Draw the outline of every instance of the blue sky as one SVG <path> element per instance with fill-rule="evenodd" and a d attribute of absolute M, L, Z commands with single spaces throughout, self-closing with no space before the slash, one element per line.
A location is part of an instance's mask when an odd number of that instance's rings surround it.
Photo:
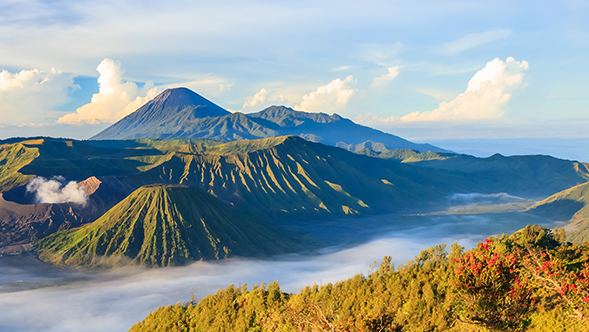
<path fill-rule="evenodd" d="M 465 138 L 556 137 L 588 137 L 589 99 L 587 77 L 589 73 L 589 3 L 581 1 L 379 1 L 218 1 L 214 3 L 187 1 L 54 1 L 6 0 L 0 4 L 0 137 L 44 135 L 87 138 L 135 109 L 166 88 L 187 86 L 228 110 L 246 112 L 258 111 L 273 104 L 282 104 L 306 111 L 336 113 L 358 122 L 415 140 Z"/>

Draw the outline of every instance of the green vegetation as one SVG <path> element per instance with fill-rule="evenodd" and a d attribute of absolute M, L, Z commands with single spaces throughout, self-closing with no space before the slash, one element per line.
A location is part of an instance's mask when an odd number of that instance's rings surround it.
<path fill-rule="evenodd" d="M 197 188 L 178 186 L 146 186 L 138 189 L 94 222 L 81 228 L 57 232 L 43 239 L 34 245 L 32 249 L 38 252 L 40 259 L 56 264 L 106 267 L 133 264 L 156 266 L 181 265 L 194 260 L 219 260 L 235 254 L 242 256 L 274 255 L 300 249 L 303 244 L 296 244 L 285 236 L 274 230 L 242 215 L 209 194 Z"/>
<path fill-rule="evenodd" d="M 20 143 L 8 144 L 0 145 L 0 193 L 8 190 L 16 186 L 22 185 L 32 178 L 34 176 L 28 175 L 24 175 L 18 171 L 39 156 L 38 150 L 34 148 L 29 148 Z"/>
<path fill-rule="evenodd" d="M 124 181 L 137 185 L 148 183 L 184 184 L 201 187 L 244 212 L 269 219 L 284 218 L 315 218 L 323 216 L 351 215 L 406 210 L 419 205 L 424 208 L 423 202 L 433 203 L 442 201 L 449 192 L 465 190 L 469 184 L 447 172 L 413 167 L 390 161 L 360 156 L 340 149 L 306 141 L 294 136 L 249 141 L 245 140 L 215 146 L 200 154 L 175 154 L 165 162 L 128 178 Z"/>
<path fill-rule="evenodd" d="M 402 331 L 540 331 L 584 331 L 588 330 L 589 296 L 589 247 L 560 242 L 561 236 L 537 226 L 528 227 L 509 236 L 492 237 L 467 252 L 454 243 L 449 255 L 442 244 L 422 251 L 414 260 L 395 268 L 389 256 L 373 271 L 365 275 L 359 274 L 347 280 L 319 287 L 315 285 L 306 287 L 297 294 L 288 294 L 281 291 L 277 282 L 247 290 L 246 285 L 238 289 L 232 285 L 200 300 L 158 308 L 129 331 L 347 331 L 351 332 Z"/>
<path fill-rule="evenodd" d="M 589 183 L 584 183 L 555 194 L 540 202 L 528 210 L 531 213 L 535 214 L 555 220 L 563 221 L 567 221 L 573 226 L 574 230 L 568 234 L 567 240 L 580 244 L 589 241 Z"/>
<path fill-rule="evenodd" d="M 543 198 L 568 188 L 587 182 L 589 178 L 589 164 L 559 159 L 550 156 L 540 155 L 516 156 L 506 157 L 498 154 L 485 158 L 479 158 L 467 155 L 455 155 L 442 160 L 426 160 L 410 164 L 429 168 L 446 170 L 458 174 L 466 180 L 471 180 L 489 192 L 506 192 L 512 195 L 539 198 Z"/>

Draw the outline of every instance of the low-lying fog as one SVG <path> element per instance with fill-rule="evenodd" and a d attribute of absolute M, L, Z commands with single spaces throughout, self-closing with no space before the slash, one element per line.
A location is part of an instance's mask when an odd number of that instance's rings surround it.
<path fill-rule="evenodd" d="M 128 268 L 98 273 L 74 272 L 59 268 L 46 266 L 31 258 L 16 256 L 0 258 L 0 331 L 126 331 L 134 324 L 159 306 L 188 301 L 193 291 L 196 298 L 201 298 L 231 284 L 238 286 L 247 282 L 249 289 L 255 284 L 277 280 L 284 291 L 297 293 L 302 287 L 316 283 L 320 285 L 346 279 L 360 272 L 367 273 L 374 261 L 381 261 L 385 255 L 390 255 L 397 265 L 415 257 L 423 249 L 441 243 L 450 244 L 456 242 L 468 248 L 490 235 L 504 233 L 508 234 L 529 224 L 540 221 L 524 214 L 505 213 L 501 214 L 469 215 L 408 216 L 402 217 L 386 216 L 318 223 L 309 226 L 302 223 L 294 228 L 312 230 L 324 236 L 327 243 L 348 242 L 342 246 L 334 246 L 324 249 L 318 255 L 289 255 L 268 260 L 250 259 L 231 259 L 219 262 L 200 262 L 184 267 L 153 269 Z M 345 240 L 361 239 L 362 243 Z M 457 197 L 462 201 L 469 197 Z M 506 199 L 498 196 L 494 199 Z M 555 227 L 549 224 L 545 227 Z"/>

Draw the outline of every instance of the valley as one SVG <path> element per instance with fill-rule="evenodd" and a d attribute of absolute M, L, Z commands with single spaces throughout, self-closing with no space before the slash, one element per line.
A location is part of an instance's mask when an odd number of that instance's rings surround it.
<path fill-rule="evenodd" d="M 0 269 L 6 272 L 0 278 L 0 320 L 3 331 L 36 331 L 41 327 L 47 331 L 78 331 L 82 328 L 88 332 L 125 331 L 159 306 L 189 301 L 192 292 L 197 300 L 233 284 L 237 287 L 247 284 L 249 289 L 256 284 L 278 281 L 284 291 L 296 293 L 305 286 L 315 284 L 322 285 L 347 279 L 357 273 L 369 271 L 373 263 L 391 254 L 395 265 L 404 264 L 425 248 L 442 243 L 452 244 L 456 241 L 469 249 L 490 234 L 510 233 L 530 223 L 542 221 L 535 216 L 519 216 L 512 214 L 485 214 L 481 215 L 415 216 L 396 217 L 391 215 L 349 219 L 322 220 L 312 224 L 292 225 L 292 231 L 311 231 L 325 243 L 326 247 L 314 253 L 282 255 L 267 259 L 235 258 L 213 262 L 197 262 L 185 266 L 151 269 L 128 267 L 96 273 L 47 266 L 29 258 L 30 262 L 12 257 L 0 257 Z M 40 313 L 34 321 L 25 319 L 27 310 L 34 310 Z M 562 225 L 546 222 L 541 224 L 550 228 Z M 87 324 L 89 320 L 100 320 L 100 324 Z"/>

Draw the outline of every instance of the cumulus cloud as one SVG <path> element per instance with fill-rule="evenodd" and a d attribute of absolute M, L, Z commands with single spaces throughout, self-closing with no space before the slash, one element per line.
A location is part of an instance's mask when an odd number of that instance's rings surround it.
<path fill-rule="evenodd" d="M 266 89 L 262 88 L 259 92 L 254 95 L 249 101 L 245 102 L 242 108 L 243 109 L 247 107 L 252 107 L 259 104 L 263 103 L 266 99 L 267 94 L 268 96 L 268 92 Z"/>
<path fill-rule="evenodd" d="M 500 30 L 496 30 L 488 31 L 480 33 L 469 34 L 464 37 L 449 43 L 448 43 L 443 46 L 442 53 L 449 55 L 458 53 L 484 44 L 509 37 L 512 33 L 512 31 L 508 29 L 502 29 Z"/>
<path fill-rule="evenodd" d="M 401 122 L 428 121 L 444 121 L 448 120 L 457 121 L 484 120 L 501 118 L 505 110 L 506 105 L 512 96 L 511 93 L 523 85 L 524 71 L 528 69 L 529 65 L 527 61 L 517 61 L 512 57 L 508 57 L 505 62 L 498 58 L 488 62 L 485 67 L 477 72 L 471 79 L 468 84 L 466 91 L 457 96 L 453 101 L 440 103 L 438 108 L 431 111 L 410 113 L 400 118 Z"/>
<path fill-rule="evenodd" d="M 140 89 L 134 82 L 124 82 L 122 79 L 123 71 L 120 64 L 110 59 L 104 59 L 97 68 L 100 75 L 98 79 L 99 89 L 99 93 L 92 95 L 91 102 L 77 109 L 75 113 L 68 114 L 58 119 L 57 123 L 78 124 L 85 124 L 83 123 L 95 124 L 103 122 L 110 123 L 115 122 L 134 111 L 153 98 L 157 95 L 158 89 L 150 82 L 146 83 L 144 87 Z"/>
<path fill-rule="evenodd" d="M 86 204 L 88 197 L 86 192 L 83 187 L 78 185 L 76 181 L 71 181 L 65 184 L 65 179 L 61 176 L 56 176 L 51 179 L 47 179 L 42 177 L 36 177 L 29 182 L 26 187 L 27 192 L 33 193 L 35 196 L 36 202 L 41 203 L 51 203 L 55 204 L 62 203 L 67 203 Z"/>
<path fill-rule="evenodd" d="M 382 75 L 373 79 L 373 81 L 371 85 L 374 87 L 381 87 L 385 85 L 391 81 L 398 76 L 400 71 L 398 70 L 402 67 L 400 66 L 396 66 L 392 67 L 388 67 L 388 73 Z"/>
<path fill-rule="evenodd" d="M 308 94 L 304 95 L 300 104 L 294 107 L 297 110 L 308 112 L 324 112 L 329 113 L 339 111 L 345 111 L 348 101 L 358 91 L 350 86 L 357 81 L 350 75 L 343 80 L 339 78 L 332 81 L 328 84 L 320 87 L 315 91 Z"/>
<path fill-rule="evenodd" d="M 73 83 L 74 74 L 70 73 L 66 73 L 53 69 L 48 71 L 36 69 L 30 70 L 23 70 L 17 73 L 11 73 L 6 70 L 0 71 L 0 124 L 7 124 L 18 125 L 26 123 L 38 123 L 44 121 L 44 115 L 52 109 L 65 103 L 68 101 L 68 90 L 77 87 Z"/>

